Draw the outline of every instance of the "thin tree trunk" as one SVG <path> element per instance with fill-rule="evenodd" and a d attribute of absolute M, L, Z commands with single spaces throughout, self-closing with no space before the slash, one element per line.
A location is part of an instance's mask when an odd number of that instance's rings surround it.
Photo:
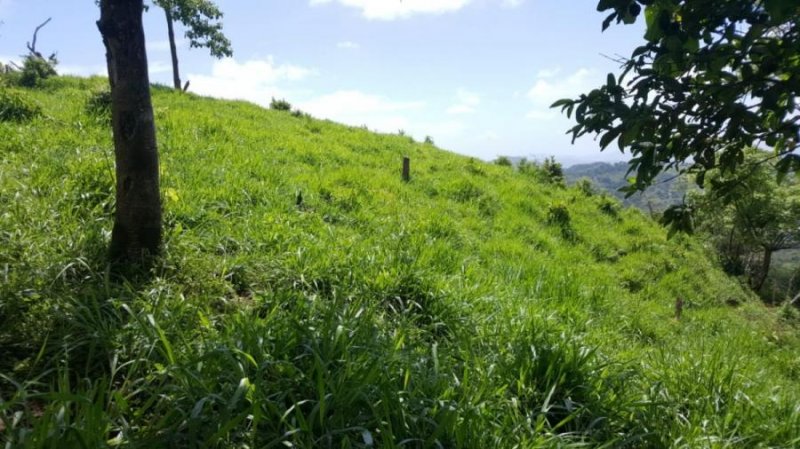
<path fill-rule="evenodd" d="M 763 286 L 768 276 L 771 263 L 772 252 L 773 252 L 771 248 L 765 247 L 764 250 L 763 258 L 759 276 L 756 281 L 756 283 L 753 287 L 755 292 L 759 292 Z"/>
<path fill-rule="evenodd" d="M 164 8 L 166 16 L 168 32 L 168 36 L 171 54 L 173 74 L 174 89 L 179 90 L 182 88 L 179 70 L 179 65 L 174 30 L 174 24 L 169 7 Z"/>
<path fill-rule="evenodd" d="M 144 35 L 142 24 L 143 0 L 101 0 L 101 17 L 97 24 L 104 40 L 112 98 L 112 118 L 116 166 L 116 209 L 109 256 L 116 262 L 142 262 L 159 252 L 161 241 L 161 207 L 159 189 L 159 165 Z"/>

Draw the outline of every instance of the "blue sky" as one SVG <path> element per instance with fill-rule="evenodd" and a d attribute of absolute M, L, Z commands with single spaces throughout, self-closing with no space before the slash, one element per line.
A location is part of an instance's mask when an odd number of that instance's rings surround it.
<path fill-rule="evenodd" d="M 190 79 L 192 92 L 227 98 L 239 98 L 266 105 L 272 97 L 283 98 L 312 115 L 385 132 L 403 130 L 420 140 L 429 134 L 441 148 L 489 160 L 500 154 L 540 158 L 551 154 L 566 164 L 599 160 L 621 160 L 625 157 L 612 148 L 601 154 L 593 138 L 584 138 L 572 145 L 565 132 L 571 122 L 546 106 L 561 97 L 575 96 L 603 83 L 608 72 L 617 71 L 617 64 L 602 55 L 627 55 L 641 40 L 642 26 L 613 26 L 603 34 L 600 30 L 603 15 L 595 11 L 596 0 L 217 0 L 224 13 L 224 30 L 235 46 L 233 59 L 215 60 L 204 49 L 190 49 L 182 39 L 179 50 L 183 80 Z M 58 51 L 60 72 L 86 75 L 104 73 L 104 50 L 95 23 L 99 14 L 93 0 L 0 0 L 0 62 L 19 58 L 36 25 L 51 16 L 54 20 L 40 32 L 38 47 L 43 52 Z M 152 81 L 172 84 L 163 13 L 155 7 L 144 15 Z"/>

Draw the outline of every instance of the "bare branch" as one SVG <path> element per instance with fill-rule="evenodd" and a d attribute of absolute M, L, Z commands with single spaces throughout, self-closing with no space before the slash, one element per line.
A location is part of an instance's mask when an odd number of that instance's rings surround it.
<path fill-rule="evenodd" d="M 48 19 L 36 27 L 33 35 L 32 42 L 25 43 L 31 54 L 39 58 L 44 59 L 40 53 L 36 51 L 36 45 L 38 32 L 52 20 L 52 18 L 48 18 Z"/>

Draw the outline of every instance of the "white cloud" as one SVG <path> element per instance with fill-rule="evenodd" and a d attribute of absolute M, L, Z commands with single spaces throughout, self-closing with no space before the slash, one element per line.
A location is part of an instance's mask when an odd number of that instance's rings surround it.
<path fill-rule="evenodd" d="M 278 98 L 283 97 L 279 84 L 287 82 L 299 81 L 315 74 L 314 70 L 290 64 L 276 65 L 272 57 L 264 59 L 253 59 L 241 63 L 232 58 L 227 58 L 215 61 L 210 75 L 191 74 L 187 77 L 191 81 L 190 90 L 199 94 L 230 99 L 241 99 L 250 101 L 263 105 L 268 105 L 272 97 Z"/>
<path fill-rule="evenodd" d="M 147 41 L 146 45 L 148 52 L 166 52 L 170 51 L 170 47 L 169 40 L 161 40 L 157 41 Z M 187 47 L 188 41 L 184 39 L 176 39 L 176 45 L 178 48 Z"/>
<path fill-rule="evenodd" d="M 561 71 L 561 67 L 553 67 L 549 68 L 542 69 L 537 72 L 537 79 L 545 79 L 552 78 L 558 75 Z"/>
<path fill-rule="evenodd" d="M 480 96 L 477 94 L 463 89 L 459 89 L 456 94 L 457 102 L 446 110 L 448 114 L 467 114 L 474 113 L 476 107 L 480 104 L 481 100 Z"/>
<path fill-rule="evenodd" d="M 310 0 L 310 5 L 317 5 L 330 3 L 335 1 L 347 7 L 359 9 L 364 17 L 368 19 L 387 20 L 394 20 L 400 18 L 405 18 L 417 14 L 440 14 L 459 10 L 471 2 L 471 0 L 352 0 Z"/>
<path fill-rule="evenodd" d="M 91 76 L 98 75 L 107 76 L 107 66 L 103 64 L 80 65 L 60 64 L 56 66 L 56 70 L 59 74 L 81 76 Z"/>
<path fill-rule="evenodd" d="M 298 104 L 298 108 L 315 116 L 355 126 L 367 125 L 369 128 L 384 132 L 395 132 L 401 129 L 408 129 L 412 123 L 405 113 L 423 108 L 425 104 L 421 102 L 394 101 L 381 96 L 370 94 L 355 90 L 341 90 L 318 97 L 305 102 Z"/>
<path fill-rule="evenodd" d="M 532 102 L 534 109 L 528 112 L 527 118 L 541 120 L 551 119 L 559 116 L 560 112 L 554 109 L 550 109 L 550 105 L 559 99 L 575 97 L 590 90 L 600 83 L 597 70 L 582 68 L 567 77 L 554 78 L 560 72 L 556 69 L 541 70 L 537 76 L 537 80 L 533 86 L 526 94 L 527 98 Z"/>
<path fill-rule="evenodd" d="M 351 41 L 343 41 L 337 43 L 337 48 L 342 49 L 348 49 L 353 50 L 361 48 L 359 44 Z"/>
<path fill-rule="evenodd" d="M 503 0 L 503 6 L 511 8 L 515 8 L 523 4 L 525 0 Z"/>

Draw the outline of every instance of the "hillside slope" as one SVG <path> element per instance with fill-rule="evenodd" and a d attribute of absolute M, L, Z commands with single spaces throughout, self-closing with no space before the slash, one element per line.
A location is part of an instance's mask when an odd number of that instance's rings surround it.
<path fill-rule="evenodd" d="M 215 100 L 154 88 L 154 100 L 161 155 L 166 227 L 164 257 L 150 275 L 121 280 L 108 272 L 104 261 L 113 207 L 113 149 L 105 116 L 87 111 L 87 101 L 106 85 L 103 79 L 58 78 L 41 90 L 22 92 L 41 105 L 45 115 L 27 122 L 0 122 L 0 432 L 0 439 L 13 447 L 469 447 L 792 447 L 800 443 L 800 344 L 795 316 L 764 308 L 716 267 L 702 247 L 689 238 L 666 239 L 664 231 L 641 213 L 571 189 L 543 183 L 538 176 L 480 162 L 394 135 L 384 135 L 244 103 Z M 400 180 L 401 157 L 411 156 L 412 181 Z M 686 300 L 680 321 L 674 318 L 677 297 Z"/>

